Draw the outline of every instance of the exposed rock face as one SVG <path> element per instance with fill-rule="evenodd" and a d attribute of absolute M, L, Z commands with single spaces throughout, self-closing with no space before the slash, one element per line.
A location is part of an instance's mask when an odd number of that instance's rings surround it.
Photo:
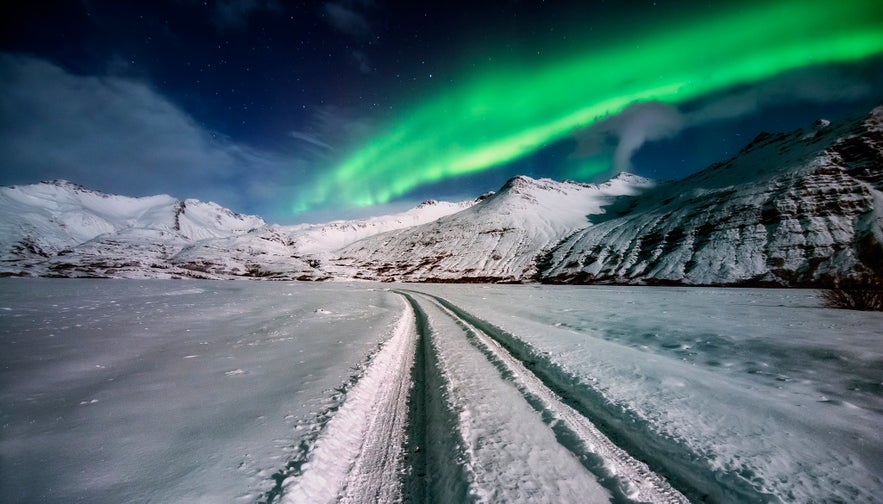
<path fill-rule="evenodd" d="M 543 259 L 539 279 L 551 282 L 580 282 L 725 284 L 817 285 L 853 275 L 883 275 L 883 107 L 879 107 L 863 120 L 836 126 L 820 121 L 813 132 L 798 131 L 785 135 L 761 134 L 732 160 L 713 166 L 682 181 L 660 186 L 644 195 L 625 216 L 596 223 L 566 239 Z"/>

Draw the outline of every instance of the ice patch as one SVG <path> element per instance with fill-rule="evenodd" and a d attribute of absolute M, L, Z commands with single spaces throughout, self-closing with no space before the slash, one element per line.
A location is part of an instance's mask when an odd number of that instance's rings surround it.
<path fill-rule="evenodd" d="M 183 289 L 166 292 L 161 295 L 168 296 L 175 296 L 193 294 L 201 294 L 205 292 L 205 290 L 200 288 L 193 288 L 189 289 Z"/>

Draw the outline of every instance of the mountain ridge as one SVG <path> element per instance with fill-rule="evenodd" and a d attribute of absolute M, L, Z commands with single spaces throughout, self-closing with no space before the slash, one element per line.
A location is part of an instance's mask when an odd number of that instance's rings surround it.
<path fill-rule="evenodd" d="M 589 228 L 565 240 L 544 258 L 544 271 L 537 280 L 556 283 L 669 283 L 693 285 L 773 285 L 806 286 L 828 284 L 852 275 L 883 277 L 879 256 L 883 253 L 883 227 L 881 194 L 883 155 L 883 107 L 878 107 L 863 119 L 836 125 L 821 123 L 812 131 L 797 130 L 787 134 L 761 134 L 730 160 L 713 165 L 682 180 L 660 186 L 627 215 Z M 752 175 L 747 181 L 739 182 L 746 172 Z"/>
<path fill-rule="evenodd" d="M 251 278 L 315 280 L 344 279 L 423 282 L 499 282 L 818 286 L 855 276 L 883 277 L 883 106 L 861 118 L 832 123 L 820 119 L 811 128 L 785 133 L 760 133 L 736 155 L 678 181 L 658 183 L 624 172 L 599 185 L 512 176 L 499 191 L 456 203 L 428 200 L 403 213 L 360 220 L 286 226 L 265 223 L 260 217 L 235 213 L 214 203 L 161 195 L 136 198 L 101 193 L 62 179 L 0 188 L 0 276 L 167 278 Z"/>

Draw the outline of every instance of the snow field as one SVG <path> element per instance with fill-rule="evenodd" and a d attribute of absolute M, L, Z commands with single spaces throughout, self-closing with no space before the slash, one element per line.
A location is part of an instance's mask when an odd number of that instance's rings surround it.
<path fill-rule="evenodd" d="M 883 352 L 880 342 L 881 314 L 822 309 L 813 291 L 760 289 L 644 288 L 631 287 L 453 286 L 419 286 L 461 307 L 509 339 L 503 342 L 545 379 L 562 385 L 569 399 L 621 446 L 664 475 L 692 500 L 796 502 L 876 502 L 883 489 L 883 435 L 883 397 L 880 386 Z"/>
<path fill-rule="evenodd" d="M 274 486 L 273 475 L 308 450 L 342 396 L 336 391 L 362 373 L 365 360 L 390 334 L 402 311 L 399 298 L 361 286 L 325 284 L 171 281 L 33 280 L 4 279 L 0 287 L 0 321 L 0 501 L 53 503 L 158 502 L 259 502 Z"/>
<path fill-rule="evenodd" d="M 459 319 L 459 323 L 468 333 L 477 347 L 486 354 L 491 362 L 498 363 L 501 373 L 515 384 L 518 389 L 541 413 L 551 427 L 567 430 L 559 436 L 559 443 L 568 445 L 567 437 L 575 437 L 579 447 L 567 446 L 573 453 L 583 459 L 598 458 L 598 468 L 588 460 L 582 462 L 601 479 L 612 478 L 615 490 L 621 497 L 638 502 L 655 502 L 687 503 L 687 499 L 642 463 L 614 444 L 585 417 L 568 405 L 522 362 L 511 354 L 492 336 L 473 326 L 446 307 L 452 305 L 439 298 L 440 308 L 450 316 Z"/>
<path fill-rule="evenodd" d="M 874 502 L 883 492 L 883 414 L 881 314 L 824 309 L 810 290 L 464 285 L 413 285 L 390 291 L 371 284 L 0 279 L 0 502 L 60 502 L 568 502 Z"/>

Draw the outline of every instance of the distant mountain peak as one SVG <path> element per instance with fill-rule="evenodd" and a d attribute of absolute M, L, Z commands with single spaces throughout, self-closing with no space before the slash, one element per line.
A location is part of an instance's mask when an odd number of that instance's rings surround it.
<path fill-rule="evenodd" d="M 536 180 L 527 176 L 521 175 L 516 175 L 507 180 L 501 189 L 501 191 L 514 188 L 523 188 L 530 187 L 536 185 Z"/>
<path fill-rule="evenodd" d="M 544 281 L 588 283 L 650 283 L 814 286 L 857 275 L 883 276 L 883 193 L 883 137 L 880 133 L 883 106 L 863 117 L 826 124 L 818 122 L 816 131 L 797 130 L 790 133 L 760 133 L 733 158 L 713 165 L 682 180 L 665 184 L 643 194 L 637 204 L 627 206 L 610 219 L 602 219 L 562 241 L 544 260 L 547 265 L 541 276 Z"/>
<path fill-rule="evenodd" d="M 660 183 L 624 171 L 598 184 L 514 176 L 501 189 L 458 204 L 430 199 L 400 214 L 312 225 L 268 226 L 259 217 L 237 214 L 216 204 L 164 195 L 135 198 L 100 193 L 61 178 L 27 186 L 0 187 L 0 275 L 224 278 L 250 277 L 313 280 L 336 278 L 397 281 L 519 282 L 523 281 L 764 285 L 816 286 L 852 276 L 883 273 L 883 105 L 856 119 L 831 122 L 820 120 L 811 127 L 787 133 L 761 133 L 738 154 L 679 181 Z"/>
<path fill-rule="evenodd" d="M 48 179 L 40 182 L 40 184 L 64 188 L 80 192 L 96 193 L 98 192 L 87 188 L 82 185 L 75 183 L 65 179 Z"/>

